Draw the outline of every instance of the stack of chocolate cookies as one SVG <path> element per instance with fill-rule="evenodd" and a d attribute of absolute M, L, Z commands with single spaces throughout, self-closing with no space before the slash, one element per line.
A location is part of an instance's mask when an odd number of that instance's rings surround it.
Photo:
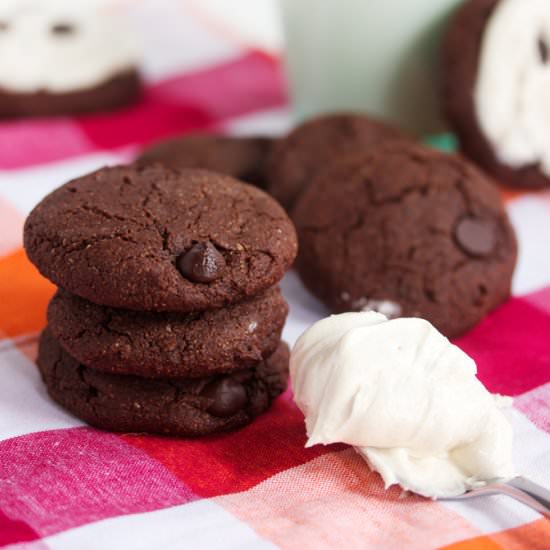
<path fill-rule="evenodd" d="M 283 209 L 263 191 L 226 176 L 202 170 L 173 171 L 160 165 L 144 166 L 108 167 L 68 183 L 45 198 L 30 214 L 25 226 L 25 248 L 30 259 L 44 275 L 60 287 L 48 308 L 48 325 L 41 337 L 37 363 L 51 397 L 91 425 L 110 430 L 196 436 L 237 428 L 248 423 L 270 406 L 272 400 L 286 388 L 288 369 L 288 348 L 280 339 L 288 308 L 276 285 L 295 260 L 298 244 L 293 226 Z"/>

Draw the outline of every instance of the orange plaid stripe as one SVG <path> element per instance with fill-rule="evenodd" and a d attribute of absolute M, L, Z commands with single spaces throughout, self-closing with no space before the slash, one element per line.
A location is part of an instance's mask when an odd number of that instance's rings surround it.
<path fill-rule="evenodd" d="M 0 259 L 0 337 L 12 337 L 41 330 L 46 325 L 46 308 L 49 300 L 55 291 L 55 286 L 39 274 L 35 267 L 29 262 L 23 248 L 13 253 Z"/>
<path fill-rule="evenodd" d="M 546 519 L 542 519 L 537 521 L 518 527 L 487 535 L 473 538 L 442 547 L 442 550 L 498 550 L 502 549 L 511 550 L 548 550 L 550 547 L 550 520 Z"/>

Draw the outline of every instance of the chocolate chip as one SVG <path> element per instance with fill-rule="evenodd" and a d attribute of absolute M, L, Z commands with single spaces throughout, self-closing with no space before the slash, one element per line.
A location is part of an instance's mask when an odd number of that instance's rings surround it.
<path fill-rule="evenodd" d="M 487 256 L 492 252 L 496 244 L 496 227 L 492 221 L 473 217 L 466 217 L 461 220 L 455 228 L 454 233 L 457 244 L 468 255 L 480 257 Z"/>
<path fill-rule="evenodd" d="M 209 242 L 204 244 L 200 243 L 196 244 L 189 250 L 181 255 L 177 258 L 176 265 L 181 274 L 188 279 L 194 282 L 205 283 L 209 283 L 216 280 L 221 277 L 226 266 L 224 258 L 220 252 Z"/>
<path fill-rule="evenodd" d="M 539 37 L 538 42 L 538 49 L 540 57 L 541 60 L 544 65 L 548 62 L 550 55 L 550 50 L 547 42 L 544 37 Z"/>
<path fill-rule="evenodd" d="M 54 34 L 64 36 L 72 34 L 76 31 L 75 26 L 69 23 L 61 22 L 63 23 L 57 23 L 51 26 L 51 32 Z"/>
<path fill-rule="evenodd" d="M 248 400 L 246 390 L 242 384 L 231 378 L 228 377 L 216 380 L 208 384 L 200 394 L 213 400 L 213 403 L 208 407 L 207 412 L 218 417 L 228 417 L 233 415 L 244 408 Z"/>

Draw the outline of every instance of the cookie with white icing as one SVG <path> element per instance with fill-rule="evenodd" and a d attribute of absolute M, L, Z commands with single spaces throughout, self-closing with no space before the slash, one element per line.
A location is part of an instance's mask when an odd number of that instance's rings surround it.
<path fill-rule="evenodd" d="M 451 22 L 445 41 L 443 53 L 443 102 L 447 118 L 458 135 L 464 152 L 502 183 L 523 187 L 537 188 L 550 186 L 550 4 L 547 0 L 468 0 L 458 11 Z"/>
<path fill-rule="evenodd" d="M 70 114 L 108 110 L 127 104 L 137 96 L 140 87 L 137 67 L 139 59 L 138 47 L 132 31 L 117 13 L 92 0 L 3 0 L 0 4 L 0 109 L 0 117 L 39 116 Z"/>

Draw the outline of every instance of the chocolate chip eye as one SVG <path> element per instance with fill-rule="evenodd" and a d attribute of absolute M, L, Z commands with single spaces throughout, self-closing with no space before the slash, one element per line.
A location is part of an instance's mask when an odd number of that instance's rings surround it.
<path fill-rule="evenodd" d="M 9 30 L 10 26 L 8 22 L 0 20 L 0 32 L 5 32 Z"/>
<path fill-rule="evenodd" d="M 51 33 L 55 35 L 62 36 L 66 36 L 74 34 L 76 31 L 76 27 L 69 23 L 61 22 L 55 24 L 51 26 Z"/>
<path fill-rule="evenodd" d="M 543 64 L 547 64 L 549 60 L 550 54 L 550 49 L 547 42 L 543 37 L 539 37 L 538 42 L 538 49 L 540 58 Z"/>

